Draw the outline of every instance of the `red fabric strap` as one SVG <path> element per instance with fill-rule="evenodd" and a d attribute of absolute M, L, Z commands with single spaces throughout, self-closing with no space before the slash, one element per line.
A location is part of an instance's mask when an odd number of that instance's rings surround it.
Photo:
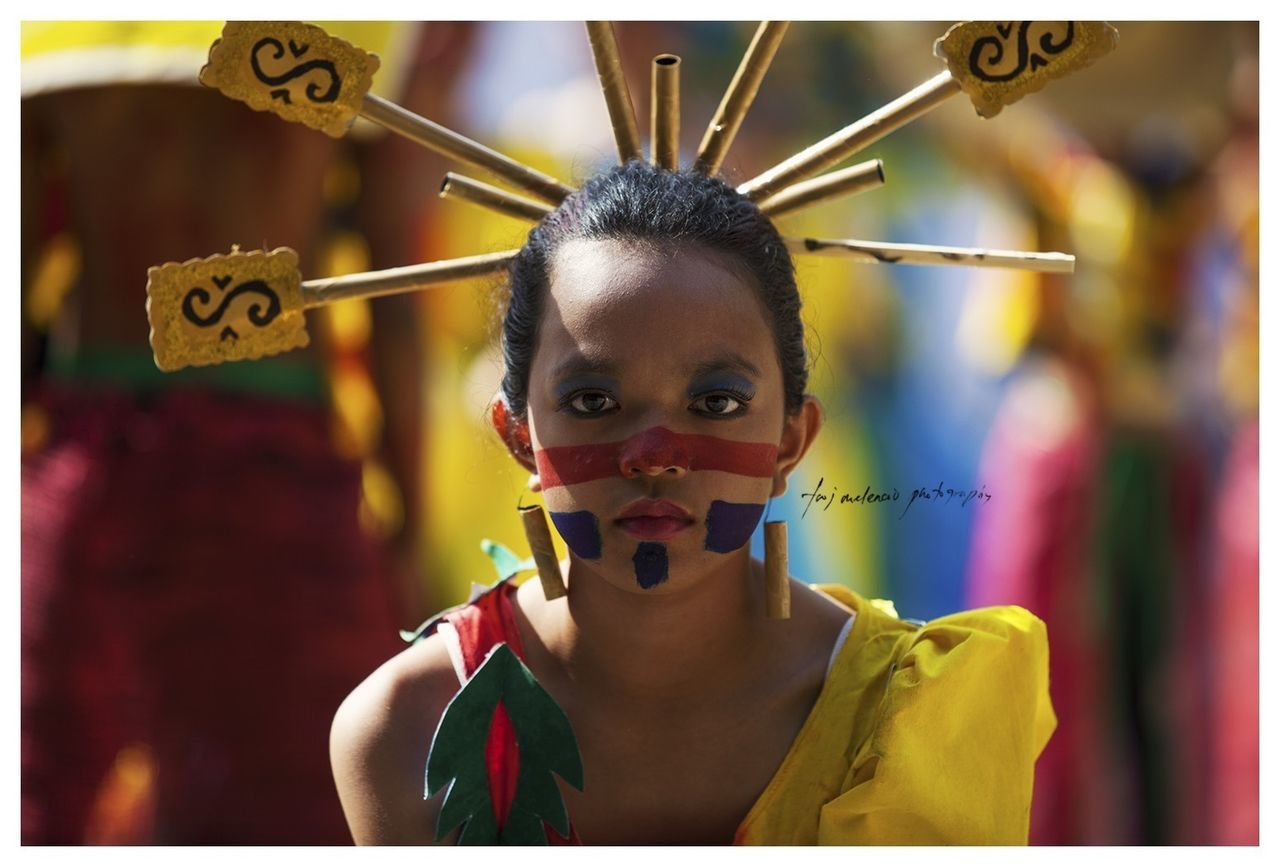
<path fill-rule="evenodd" d="M 462 652 L 466 676 L 470 678 L 483 662 L 488 653 L 499 643 L 506 642 L 519 659 L 524 660 L 524 654 L 515 622 L 510 596 L 517 588 L 509 581 L 483 595 L 465 608 L 445 616 L 445 620 L 451 624 L 457 632 Z"/>

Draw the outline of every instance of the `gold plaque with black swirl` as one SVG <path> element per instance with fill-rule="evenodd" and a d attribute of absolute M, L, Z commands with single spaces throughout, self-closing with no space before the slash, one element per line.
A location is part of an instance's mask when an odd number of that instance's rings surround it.
<path fill-rule="evenodd" d="M 954 25 L 934 44 L 935 55 L 946 60 L 951 74 L 971 100 L 980 116 L 990 118 L 998 114 L 1004 106 L 1042 88 L 1049 82 L 1089 65 L 1115 48 L 1118 42 L 1118 31 L 1107 22 L 966 22 Z"/>
<path fill-rule="evenodd" d="M 271 111 L 288 120 L 300 122 L 337 138 L 343 135 L 357 116 L 380 63 L 378 57 L 328 33 L 317 26 L 296 22 L 228 22 L 210 49 L 209 58 L 199 75 L 201 82 L 257 110 Z"/>
<path fill-rule="evenodd" d="M 157 366 L 166 371 L 275 354 L 308 345 L 297 253 L 284 247 L 269 251 L 238 252 L 148 268 L 147 313 L 151 326 L 150 339 Z"/>

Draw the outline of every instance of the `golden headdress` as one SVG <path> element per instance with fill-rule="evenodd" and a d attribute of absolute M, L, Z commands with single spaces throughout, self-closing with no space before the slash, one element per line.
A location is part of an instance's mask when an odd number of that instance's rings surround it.
<path fill-rule="evenodd" d="M 227 96 L 338 137 L 360 116 L 493 177 L 519 193 L 451 172 L 446 175 L 440 194 L 526 220 L 539 220 L 575 190 L 570 186 L 368 91 L 380 65 L 377 57 L 312 25 L 296 22 L 229 22 L 213 45 L 199 79 Z M 415 291 L 445 282 L 504 271 L 518 251 L 512 250 L 326 279 L 302 280 L 293 251 L 283 248 L 272 251 L 239 252 L 150 268 L 147 305 L 156 364 L 163 370 L 259 357 L 307 345 L 303 309 L 344 299 Z M 967 22 L 954 25 L 933 46 L 947 68 L 914 89 L 737 187 L 771 217 L 884 184 L 883 164 L 877 159 L 826 172 L 959 92 L 968 95 L 980 116 L 991 118 L 1005 106 L 1104 55 L 1117 44 L 1117 30 L 1103 22 Z M 805 237 L 785 237 L 792 253 L 847 256 L 861 262 L 1002 267 L 1047 272 L 1071 272 L 1075 262 L 1071 255 Z M 789 24 L 761 22 L 700 143 L 691 170 L 717 174 Z M 643 158 L 641 137 L 611 23 L 588 21 L 586 28 L 621 162 Z M 652 60 L 650 160 L 661 169 L 678 170 L 680 57 L 663 53 Z"/>

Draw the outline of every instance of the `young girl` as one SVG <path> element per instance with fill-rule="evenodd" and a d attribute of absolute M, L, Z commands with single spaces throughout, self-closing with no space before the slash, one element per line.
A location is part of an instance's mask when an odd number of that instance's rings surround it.
<path fill-rule="evenodd" d="M 497 642 L 506 642 L 565 713 L 581 750 L 582 791 L 560 782 L 573 842 L 592 844 L 1018 843 L 1026 840 L 1034 762 L 1056 724 L 1047 694 L 1047 649 L 1042 622 L 1021 608 L 991 608 L 915 625 L 839 586 L 791 582 L 790 618 L 767 619 L 763 564 L 750 556 L 748 542 L 769 498 L 779 496 L 822 425 L 821 405 L 806 392 L 807 364 L 793 264 L 775 228 L 756 206 L 718 179 L 631 162 L 593 178 L 534 228 L 510 271 L 511 295 L 503 326 L 505 374 L 492 414 L 495 430 L 531 477 L 570 553 L 561 568 L 567 595 L 548 601 L 539 582 L 506 583 L 445 620 L 449 624 L 384 664 L 349 696 L 333 721 L 331 756 L 341 801 L 356 843 L 431 843 L 444 794 L 424 799 L 424 771 L 433 735 L 460 683 Z M 494 814 L 500 827 L 506 814 L 494 794 Z"/>

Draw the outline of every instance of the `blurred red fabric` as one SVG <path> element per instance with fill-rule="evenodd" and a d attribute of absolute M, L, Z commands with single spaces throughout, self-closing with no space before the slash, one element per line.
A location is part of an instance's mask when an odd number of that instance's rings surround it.
<path fill-rule="evenodd" d="M 371 670 L 401 648 L 378 550 L 358 526 L 359 464 L 336 457 L 328 441 L 329 412 L 321 406 L 190 391 L 150 397 L 48 390 L 41 402 L 53 421 L 50 442 L 22 462 L 22 838 L 24 845 L 84 843 L 86 819 L 105 774 L 123 747 L 148 743 L 155 766 L 154 824 L 147 839 L 116 841 L 197 844 L 338 844 L 351 842 L 328 768 L 328 728 L 338 704 Z"/>

